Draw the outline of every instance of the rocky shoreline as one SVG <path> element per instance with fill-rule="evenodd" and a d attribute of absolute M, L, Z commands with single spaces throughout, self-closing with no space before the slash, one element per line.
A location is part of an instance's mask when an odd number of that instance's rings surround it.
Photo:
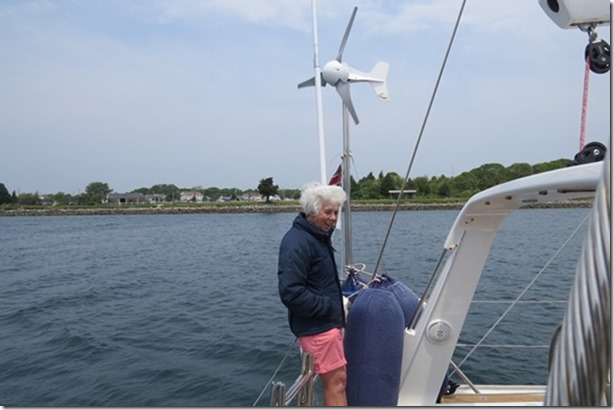
<path fill-rule="evenodd" d="M 0 209 L 0 216 L 57 216 L 80 215 L 134 215 L 177 214 L 226 213 L 274 213 L 299 212 L 299 205 L 273 205 L 259 204 L 252 205 L 181 207 L 166 206 L 150 207 L 136 207 L 122 206 L 102 208 L 63 208 L 51 207 L 32 209 L 27 208 L 9 209 Z M 428 210 L 460 210 L 464 203 L 426 204 L 406 203 L 399 205 L 399 210 L 405 211 Z M 525 208 L 585 208 L 592 207 L 592 201 L 561 201 L 544 204 L 530 205 Z M 352 210 L 356 212 L 365 211 L 393 211 L 396 204 L 352 204 Z"/>

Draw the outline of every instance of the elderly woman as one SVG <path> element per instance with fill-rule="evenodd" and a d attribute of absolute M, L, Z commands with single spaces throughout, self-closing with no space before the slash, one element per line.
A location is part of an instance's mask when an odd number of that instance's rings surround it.
<path fill-rule="evenodd" d="M 313 183 L 306 186 L 301 193 L 300 203 L 302 210 L 295 218 L 291 227 L 282 240 L 279 251 L 278 280 L 280 298 L 288 310 L 288 318 L 291 331 L 298 339 L 302 350 L 312 354 L 314 358 L 314 369 L 323 383 L 324 406 L 347 406 L 345 389 L 346 383 L 346 361 L 343 348 L 343 329 L 345 325 L 345 317 L 339 280 L 331 239 L 341 207 L 347 196 L 340 186 Z"/>

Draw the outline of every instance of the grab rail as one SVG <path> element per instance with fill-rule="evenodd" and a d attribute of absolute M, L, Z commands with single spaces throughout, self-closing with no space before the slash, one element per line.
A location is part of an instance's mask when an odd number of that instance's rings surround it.
<path fill-rule="evenodd" d="M 308 353 L 301 353 L 301 363 L 302 361 L 301 373 L 297 379 L 287 392 L 284 383 L 278 381 L 272 382 L 271 407 L 284 406 L 288 406 L 296 398 L 298 406 L 314 406 L 314 382 L 317 375 L 313 372 L 313 356 Z"/>

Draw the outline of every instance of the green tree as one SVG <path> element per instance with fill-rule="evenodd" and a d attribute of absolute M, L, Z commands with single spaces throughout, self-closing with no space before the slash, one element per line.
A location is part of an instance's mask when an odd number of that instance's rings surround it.
<path fill-rule="evenodd" d="M 135 189 L 130 192 L 133 193 L 139 193 L 145 195 L 150 194 L 152 193 L 150 188 L 143 187 L 141 188 Z"/>
<path fill-rule="evenodd" d="M 58 192 L 58 193 L 50 195 L 50 199 L 55 203 L 62 205 L 66 205 L 70 204 L 73 200 L 73 199 L 72 195 L 61 192 Z"/>
<path fill-rule="evenodd" d="M 381 198 L 388 198 L 391 190 L 396 190 L 400 189 L 403 182 L 403 178 L 398 175 L 397 173 L 393 172 L 388 172 L 380 181 L 379 193 Z"/>
<path fill-rule="evenodd" d="M 438 183 L 436 193 L 437 191 L 437 196 L 442 197 L 450 197 L 451 191 L 449 180 L 448 178 L 444 177 L 440 179 Z"/>
<path fill-rule="evenodd" d="M 360 192 L 360 186 L 358 182 L 354 179 L 353 175 L 350 175 L 350 199 L 356 199 L 360 198 L 361 193 Z"/>
<path fill-rule="evenodd" d="M 469 172 L 464 172 L 451 179 L 450 184 L 450 188 L 453 196 L 469 197 L 478 192 L 479 190 L 477 187 L 477 179 L 475 175 Z"/>
<path fill-rule="evenodd" d="M 370 173 L 368 174 L 364 177 L 359 180 L 359 184 L 361 184 L 367 181 L 371 180 L 375 180 L 375 178 L 372 172 L 368 172 Z"/>
<path fill-rule="evenodd" d="M 6 187 L 3 183 L 0 183 L 0 205 L 4 204 L 8 204 L 12 203 L 12 199 Z"/>
<path fill-rule="evenodd" d="M 371 171 L 370 173 L 356 182 L 353 178 L 354 177 L 350 175 L 351 196 L 352 199 L 373 199 L 378 197 L 379 193 L 379 181 L 375 177 Z"/>
<path fill-rule="evenodd" d="M 216 187 L 210 187 L 203 190 L 203 195 L 211 201 L 215 201 L 221 196 L 221 192 L 220 188 Z"/>
<path fill-rule="evenodd" d="M 477 178 L 478 188 L 482 190 L 492 187 L 506 181 L 506 171 L 504 166 L 500 164 L 496 163 L 489 163 L 481 166 L 471 171 Z"/>
<path fill-rule="evenodd" d="M 40 197 L 37 193 L 22 193 L 18 195 L 18 199 L 17 202 L 22 205 L 40 205 L 41 202 Z"/>
<path fill-rule="evenodd" d="M 267 203 L 270 202 L 270 197 L 278 194 L 279 187 L 273 183 L 273 177 L 268 177 L 270 178 L 265 178 L 261 179 L 257 189 L 260 195 L 265 198 Z"/>
<path fill-rule="evenodd" d="M 414 179 L 414 183 L 417 195 L 420 196 L 425 196 L 425 197 L 430 195 L 431 191 L 429 184 L 429 181 L 427 176 L 423 176 L 415 178 Z"/>
<path fill-rule="evenodd" d="M 177 186 L 173 184 L 157 184 L 149 188 L 149 192 L 139 192 L 145 194 L 160 194 L 166 196 L 166 201 L 171 202 L 175 201 L 180 199 L 181 194 L 181 190 Z"/>
<path fill-rule="evenodd" d="M 508 181 L 516 179 L 530 175 L 533 173 L 533 168 L 530 164 L 526 163 L 515 163 L 506 168 L 507 178 Z"/>
<path fill-rule="evenodd" d="M 552 161 L 537 164 L 533 166 L 533 174 L 535 174 L 553 170 L 566 167 L 568 163 L 568 159 L 560 159 Z"/>
<path fill-rule="evenodd" d="M 405 189 L 410 190 L 416 190 L 416 185 L 414 181 L 410 178 L 408 178 L 405 187 Z"/>
<path fill-rule="evenodd" d="M 243 194 L 242 190 L 241 190 L 237 188 L 225 188 L 221 189 L 221 194 L 222 196 L 232 198 L 230 199 L 234 201 L 236 200 Z"/>
<path fill-rule="evenodd" d="M 86 186 L 84 195 L 82 194 L 84 202 L 87 204 L 98 204 L 103 203 L 106 199 L 108 194 L 113 191 L 109 187 L 107 183 L 100 182 L 96 181 L 91 183 Z"/>
<path fill-rule="evenodd" d="M 361 199 L 376 199 L 380 197 L 380 187 L 381 185 L 379 180 L 374 178 L 370 179 L 366 179 L 360 184 Z"/>
<path fill-rule="evenodd" d="M 298 200 L 300 199 L 301 191 L 300 189 L 286 189 L 286 198 L 295 199 L 293 200 Z"/>
<path fill-rule="evenodd" d="M 285 199 L 299 199 L 301 191 L 297 189 L 280 189 L 279 192 L 280 198 Z"/>

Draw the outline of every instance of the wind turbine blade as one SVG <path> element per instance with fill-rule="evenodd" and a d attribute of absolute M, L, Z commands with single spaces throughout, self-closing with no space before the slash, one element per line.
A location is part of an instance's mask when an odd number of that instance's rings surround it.
<path fill-rule="evenodd" d="M 354 121 L 356 125 L 360 122 L 354 108 L 351 98 L 350 91 L 350 84 L 339 81 L 336 86 L 336 90 L 341 97 L 344 104 L 348 110 Z"/>
<path fill-rule="evenodd" d="M 315 86 L 315 77 L 313 77 L 309 79 L 298 84 L 298 89 L 310 86 Z"/>
<path fill-rule="evenodd" d="M 353 11 L 349 22 L 346 28 L 339 50 L 336 60 L 340 62 L 342 61 L 342 55 L 348 38 L 350 33 L 357 10 L 358 6 L 355 6 Z"/>
<path fill-rule="evenodd" d="M 310 86 L 316 86 L 317 81 L 316 83 L 315 76 L 311 78 L 298 84 L 298 89 Z M 320 73 L 320 86 L 325 87 L 327 83 L 326 82 L 323 77 L 322 73 Z"/>

